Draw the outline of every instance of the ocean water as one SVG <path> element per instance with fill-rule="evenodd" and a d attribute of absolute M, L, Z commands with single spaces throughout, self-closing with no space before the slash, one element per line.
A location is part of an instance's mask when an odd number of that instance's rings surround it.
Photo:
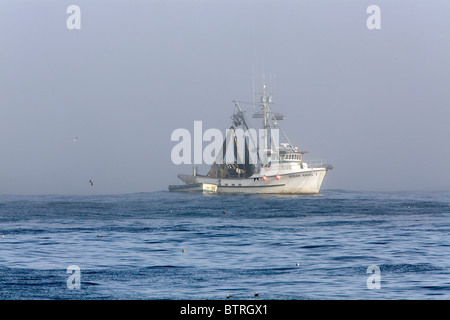
<path fill-rule="evenodd" d="M 258 299 L 279 300 L 324 299 L 450 299 L 450 192 L 421 193 L 417 192 L 389 193 L 325 190 L 314 196 L 236 195 L 210 195 L 161 192 L 116 195 L 74 196 L 59 195 L 37 196 L 0 196 L 0 299 L 207 299 L 254 299 L 254 291 L 259 293 Z M 368 267 L 375 265 L 380 269 L 376 274 L 368 273 Z M 68 272 L 67 267 L 77 265 L 80 273 Z"/>

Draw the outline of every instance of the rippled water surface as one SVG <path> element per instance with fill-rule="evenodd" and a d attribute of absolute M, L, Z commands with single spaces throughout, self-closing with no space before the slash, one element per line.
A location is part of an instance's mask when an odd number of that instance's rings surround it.
<path fill-rule="evenodd" d="M 0 196 L 0 299 L 225 299 L 228 294 L 234 299 L 249 299 L 257 291 L 262 299 L 450 299 L 450 196 L 448 192 L 424 193 L 385 193 L 326 190 L 316 196 L 231 196 L 171 193 L 165 192 L 95 196 Z M 80 269 L 80 289 L 69 290 L 67 267 L 76 264 Z M 377 265 L 380 272 L 377 280 L 366 271 L 370 265 Z M 379 283 L 380 289 L 368 289 L 368 285 Z"/>

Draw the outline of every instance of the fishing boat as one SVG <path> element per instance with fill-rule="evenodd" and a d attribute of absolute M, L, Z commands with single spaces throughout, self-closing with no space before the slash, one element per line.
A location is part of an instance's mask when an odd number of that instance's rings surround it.
<path fill-rule="evenodd" d="M 258 193 L 281 194 L 318 194 L 326 174 L 333 167 L 324 161 L 304 162 L 302 156 L 306 153 L 293 145 L 281 128 L 279 121 L 287 119 L 283 114 L 272 111 L 272 95 L 266 94 L 266 86 L 263 82 L 262 90 L 259 102 L 253 104 L 253 109 L 260 109 L 253 115 L 252 119 L 260 119 L 262 127 L 257 135 L 247 133 L 256 131 L 250 124 L 245 112 L 241 106 L 246 102 L 234 101 L 235 111 L 232 116 L 232 125 L 227 131 L 227 135 L 217 159 L 212 164 L 208 173 L 204 175 L 198 174 L 198 170 L 195 166 L 192 174 L 178 174 L 178 178 L 185 183 L 185 190 L 196 189 L 199 184 L 211 184 L 217 186 L 215 193 L 240 193 L 253 194 Z M 286 141 L 280 143 L 280 137 Z"/>

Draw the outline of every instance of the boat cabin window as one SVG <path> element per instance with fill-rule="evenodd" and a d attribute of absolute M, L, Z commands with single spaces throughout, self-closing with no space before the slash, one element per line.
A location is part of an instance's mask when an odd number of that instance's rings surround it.
<path fill-rule="evenodd" d="M 301 155 L 297 154 L 286 154 L 281 156 L 281 160 L 293 160 L 300 161 L 301 159 Z"/>

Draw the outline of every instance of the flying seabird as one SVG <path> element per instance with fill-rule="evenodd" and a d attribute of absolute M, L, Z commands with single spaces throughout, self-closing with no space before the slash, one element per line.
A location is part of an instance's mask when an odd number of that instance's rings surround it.
<path fill-rule="evenodd" d="M 91 185 L 92 186 L 93 186 L 93 182 L 91 178 L 89 181 L 89 182 Z"/>

